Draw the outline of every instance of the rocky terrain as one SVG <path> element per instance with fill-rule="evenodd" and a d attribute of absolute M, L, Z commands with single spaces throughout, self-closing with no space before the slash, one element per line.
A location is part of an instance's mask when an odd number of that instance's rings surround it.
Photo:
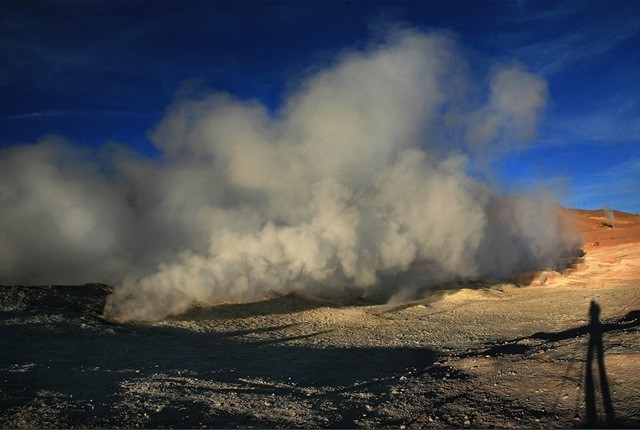
<path fill-rule="evenodd" d="M 640 427 L 640 280 L 640 216 L 614 212 L 615 225 L 600 211 L 562 211 L 564 218 L 579 229 L 584 240 L 583 255 L 570 260 L 564 272 L 520 273 L 508 281 L 480 280 L 441 286 L 423 300 L 387 305 L 352 296 L 332 300 L 291 294 L 249 304 L 224 304 L 195 310 L 157 323 L 117 324 L 102 318 L 104 301 L 111 288 L 104 285 L 23 287 L 0 287 L 0 428 L 101 427 L 228 427 L 337 427 L 341 428 L 368 427 L 402 428 L 485 427 L 526 428 L 603 426 Z"/>

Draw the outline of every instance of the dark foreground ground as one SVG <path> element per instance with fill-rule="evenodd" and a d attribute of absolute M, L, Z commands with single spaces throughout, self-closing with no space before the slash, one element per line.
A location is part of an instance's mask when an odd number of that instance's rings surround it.
<path fill-rule="evenodd" d="M 0 427 L 154 427 L 401 427 L 585 427 L 589 424 L 640 427 L 640 311 L 640 307 L 607 315 L 607 307 L 638 302 L 637 284 L 595 289 L 568 287 L 547 290 L 544 301 L 534 287 L 521 288 L 506 285 L 462 290 L 434 301 L 391 306 L 347 299 L 333 302 L 291 295 L 249 305 L 229 305 L 197 310 L 180 318 L 151 325 L 115 325 L 99 318 L 108 287 L 99 285 L 76 287 L 2 287 L 0 319 Z M 597 328 L 588 322 L 590 299 L 600 300 L 603 320 Z M 556 314 L 558 300 L 566 300 L 561 317 Z M 605 369 L 607 380 L 603 386 L 599 365 Z M 552 308 L 544 315 L 534 310 L 539 307 Z M 591 349 L 592 369 L 586 365 Z"/>

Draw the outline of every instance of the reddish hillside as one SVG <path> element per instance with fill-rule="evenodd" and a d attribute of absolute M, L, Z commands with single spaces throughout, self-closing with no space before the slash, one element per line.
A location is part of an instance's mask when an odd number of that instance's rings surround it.
<path fill-rule="evenodd" d="M 612 211 L 614 218 L 614 226 L 611 226 L 610 221 L 605 214 L 604 209 L 597 210 L 563 209 L 563 214 L 568 216 L 569 221 L 579 232 L 586 246 L 612 246 L 630 243 L 640 243 L 640 216 L 619 211 Z"/>

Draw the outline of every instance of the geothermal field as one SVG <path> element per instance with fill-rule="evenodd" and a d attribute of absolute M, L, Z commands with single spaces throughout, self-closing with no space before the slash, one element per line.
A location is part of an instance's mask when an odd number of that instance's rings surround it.
<path fill-rule="evenodd" d="M 0 197 L 0 428 L 501 428 L 640 427 L 640 219 L 639 210 L 640 156 L 638 152 L 640 3 L 576 2 L 321 2 L 0 2 Z"/>
<path fill-rule="evenodd" d="M 520 272 L 499 279 L 451 280 L 424 288 L 411 298 L 370 296 L 358 290 L 328 297 L 305 290 L 271 294 L 263 300 L 190 307 L 184 312 L 151 321 L 118 320 L 104 308 L 114 290 L 106 285 L 20 287 L 7 285 L 0 289 L 0 428 L 120 427 L 135 428 L 266 427 L 413 428 L 490 427 L 521 428 L 606 426 L 639 427 L 640 419 L 640 216 L 614 211 L 558 210 L 562 225 L 578 230 L 583 245 L 554 271 Z"/>

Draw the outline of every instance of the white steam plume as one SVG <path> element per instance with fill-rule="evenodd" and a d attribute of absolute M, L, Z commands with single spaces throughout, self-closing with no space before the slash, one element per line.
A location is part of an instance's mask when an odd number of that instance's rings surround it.
<path fill-rule="evenodd" d="M 467 158 L 486 145 L 531 139 L 547 96 L 546 82 L 515 63 L 495 70 L 490 80 L 490 96 L 485 104 L 476 103 L 467 66 L 453 40 L 446 35 L 405 30 L 392 32 L 385 42 L 361 52 L 345 52 L 332 67 L 309 76 L 274 115 L 257 101 L 243 101 L 221 92 L 174 104 L 153 134 L 153 141 L 165 154 L 161 162 L 144 162 L 123 154 L 112 157 L 111 168 L 105 174 L 90 162 L 70 161 L 68 144 L 46 142 L 4 151 L 0 159 L 0 207 L 5 215 L 0 222 L 1 275 L 3 283 L 105 281 L 119 284 L 106 303 L 105 314 L 119 320 L 150 320 L 182 312 L 196 304 L 260 299 L 268 293 L 301 290 L 328 295 L 356 289 L 388 296 L 452 279 L 505 275 L 513 271 L 552 268 L 575 241 L 561 229 L 552 203 L 531 199 L 502 199 L 486 185 L 466 175 Z"/>
<path fill-rule="evenodd" d="M 611 228 L 614 228 L 615 226 L 615 221 L 613 212 L 608 204 L 606 204 L 604 209 L 603 210 L 605 216 L 609 221 Z"/>

